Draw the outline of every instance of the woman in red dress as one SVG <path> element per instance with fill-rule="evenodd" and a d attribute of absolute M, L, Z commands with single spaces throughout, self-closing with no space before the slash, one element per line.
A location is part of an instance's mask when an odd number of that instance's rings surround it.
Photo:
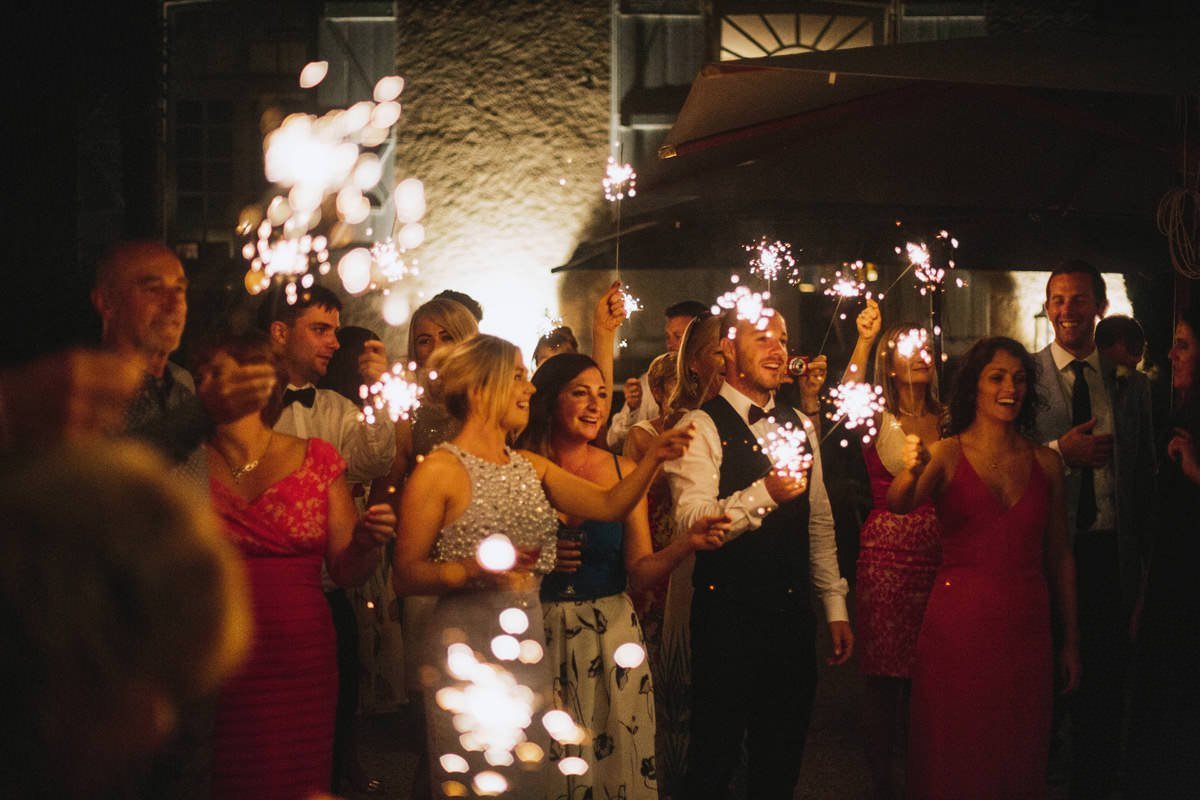
<path fill-rule="evenodd" d="M 229 538 L 241 552 L 250 588 L 254 630 L 249 658 L 221 690 L 214 731 L 213 796 L 219 800 L 238 798 L 296 800 L 327 788 L 330 774 L 337 675 L 334 633 L 329 607 L 323 596 L 320 575 L 323 560 L 331 577 L 342 586 L 363 581 L 380 563 L 383 544 L 395 535 L 395 516 L 388 505 L 373 506 L 359 520 L 344 476 L 345 462 L 327 441 L 291 437 L 270 430 L 281 408 L 278 393 L 264 410 L 216 427 L 207 444 L 211 497 Z M 206 348 L 198 355 L 196 373 L 199 386 L 235 365 L 275 362 L 265 337 L 229 338 Z"/>
<path fill-rule="evenodd" d="M 907 436 L 902 469 L 887 493 L 891 511 L 905 513 L 932 499 L 943 525 L 942 562 L 938 569 L 918 639 L 911 701 L 908 792 L 912 798 L 1044 798 L 1054 675 L 1051 636 L 1050 588 L 1055 592 L 1063 633 L 1060 661 L 1063 691 L 1073 691 L 1079 678 L 1074 561 L 1068 541 L 1063 494 L 1063 469 L 1058 453 L 1029 440 L 1038 403 L 1034 389 L 1036 362 L 1018 342 L 1001 337 L 982 339 L 967 352 L 950 404 L 949 436 L 927 448 L 916 434 Z"/>

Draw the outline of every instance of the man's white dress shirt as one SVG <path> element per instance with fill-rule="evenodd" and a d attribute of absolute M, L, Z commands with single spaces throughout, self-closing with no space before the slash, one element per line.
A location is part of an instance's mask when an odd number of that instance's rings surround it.
<path fill-rule="evenodd" d="M 315 400 L 311 409 L 296 401 L 286 406 L 274 427 L 275 431 L 303 438 L 320 438 L 330 443 L 347 462 L 346 479 L 351 483 L 366 483 L 389 473 L 395 453 L 395 428 L 387 415 L 377 415 L 375 423 L 369 425 L 359 420 L 360 408 L 335 390 L 317 389 Z M 287 386 L 292 390 L 312 387 L 311 383 L 301 387 Z"/>
<path fill-rule="evenodd" d="M 1092 415 L 1098 420 L 1092 434 L 1114 434 L 1115 430 L 1111 403 L 1101 372 L 1101 363 L 1098 349 L 1093 348 L 1092 352 L 1083 360 L 1086 365 L 1084 372 L 1089 391 Z M 1115 489 L 1113 464 L 1111 459 L 1106 465 L 1093 470 L 1093 476 L 1096 504 L 1096 519 L 1090 530 L 1104 531 L 1116 529 Z M 1054 341 L 1050 344 L 1050 352 L 1056 366 L 1059 379 L 1069 407 L 1074 387 L 1075 374 L 1070 365 L 1077 358 Z M 1049 444 L 1053 450 L 1060 450 L 1056 441 Z"/>
<path fill-rule="evenodd" d="M 723 499 L 718 498 L 723 449 L 715 423 L 706 412 L 695 410 L 685 415 L 676 427 L 695 425 L 694 437 L 688 450 L 681 458 L 667 462 L 664 466 L 672 492 L 676 530 L 683 533 L 700 517 L 726 514 L 732 520 L 727 542 L 742 535 L 751 535 L 762 525 L 762 519 L 778 507 L 766 489 L 764 477 Z M 818 434 L 806 416 L 797 412 L 804 426 L 813 460 L 808 482 L 809 505 L 810 568 L 813 585 L 824 606 L 827 621 L 849 621 L 845 598 L 848 591 L 847 582 L 840 576 L 833 517 L 823 477 Z M 768 417 L 749 425 L 748 415 L 753 401 L 725 382 L 719 392 L 757 437 L 762 438 L 776 426 Z M 769 413 L 774 407 L 774 396 L 763 410 Z"/>

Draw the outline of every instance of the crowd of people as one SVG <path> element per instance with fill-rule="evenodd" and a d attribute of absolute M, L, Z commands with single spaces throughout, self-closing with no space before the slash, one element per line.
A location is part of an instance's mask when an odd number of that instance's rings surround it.
<path fill-rule="evenodd" d="M 0 590 L 5 616 L 3 776 L 20 796 L 305 799 L 340 790 L 385 791 L 360 765 L 355 720 L 358 709 L 414 704 L 428 750 L 407 797 L 789 798 L 796 792 L 817 688 L 819 626 L 831 666 L 863 673 L 862 744 L 874 798 L 1041 798 L 1067 731 L 1071 798 L 1178 797 L 1199 786 L 1200 694 L 1190 668 L 1200 629 L 1186 571 L 1198 560 L 1194 521 L 1200 517 L 1200 318 L 1182 311 L 1169 352 L 1172 414 L 1153 420 L 1141 327 L 1130 318 L 1106 318 L 1105 282 L 1090 264 L 1068 260 L 1048 278 L 1045 308 L 1055 339 L 1036 354 L 1008 337 L 984 337 L 964 353 L 949 390 L 939 385 L 928 332 L 868 301 L 856 320 L 858 339 L 840 381 L 878 383 L 885 403 L 862 455 L 870 492 L 853 576 L 843 576 L 837 553 L 839 460 L 823 458 L 827 360 L 819 353 L 794 377 L 782 314 L 753 323 L 688 300 L 665 309 L 666 351 L 623 385 L 624 403 L 614 415 L 614 339 L 625 313 L 618 283 L 596 302 L 588 355 L 568 327 L 544 335 L 528 364 L 515 344 L 479 331 L 484 312 L 470 296 L 447 290 L 413 312 L 406 355 L 425 398 L 409 419 L 361 415 L 358 386 L 378 382 L 392 361 L 373 331 L 341 327 L 338 295 L 319 286 L 263 297 L 255 330 L 225 332 L 191 348 L 189 370 L 171 361 L 187 324 L 187 276 L 174 252 L 152 241 L 116 244 L 99 264 L 92 302 L 102 322 L 102 348 L 58 354 L 0 374 L 0 440 L 4 449 Z M 763 443 L 785 430 L 807 451 L 801 466 L 775 463 Z"/>

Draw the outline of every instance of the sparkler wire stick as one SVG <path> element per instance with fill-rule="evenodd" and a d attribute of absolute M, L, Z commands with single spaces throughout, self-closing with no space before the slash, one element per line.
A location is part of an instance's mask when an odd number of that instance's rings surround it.
<path fill-rule="evenodd" d="M 832 314 L 831 319 L 820 345 L 815 355 L 820 355 L 823 351 L 829 335 L 834 324 L 838 317 L 838 312 L 843 299 L 843 297 L 839 295 Z"/>

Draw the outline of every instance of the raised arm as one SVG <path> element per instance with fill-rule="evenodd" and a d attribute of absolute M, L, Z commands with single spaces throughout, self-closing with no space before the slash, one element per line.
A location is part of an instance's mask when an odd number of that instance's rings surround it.
<path fill-rule="evenodd" d="M 675 459 L 685 452 L 692 438 L 691 428 L 681 428 L 668 431 L 657 437 L 635 469 L 607 490 L 564 470 L 545 458 L 529 451 L 520 451 L 522 455 L 531 461 L 553 506 L 566 514 L 591 519 L 610 521 L 623 520 L 643 497 L 664 461 Z"/>
<path fill-rule="evenodd" d="M 719 548 L 724 542 L 729 526 L 729 519 L 723 515 L 700 518 L 683 534 L 674 536 L 666 547 L 656 552 L 653 548 L 649 523 L 647 501 L 643 498 L 624 521 L 624 559 L 632 591 L 641 591 L 664 582 L 675 568 L 689 555 L 699 550 L 710 550 Z M 622 458 L 622 471 L 626 472 L 634 467 L 634 462 Z"/>
<path fill-rule="evenodd" d="M 957 447 L 955 440 L 941 440 L 928 449 L 917 435 L 910 434 L 905 437 L 903 456 L 904 468 L 894 478 L 888 491 L 887 498 L 889 510 L 901 514 L 907 513 L 941 494 L 946 478 L 949 473 L 948 462 L 958 456 L 957 450 L 951 453 L 951 447 Z"/>
<path fill-rule="evenodd" d="M 607 385 L 609 398 L 612 394 L 614 375 L 614 349 L 617 330 L 626 318 L 623 299 L 621 294 L 619 281 L 614 281 L 605 293 L 600 297 L 594 310 L 592 325 L 592 358 L 596 362 Z"/>
<path fill-rule="evenodd" d="M 865 307 L 856 318 L 856 326 L 858 333 L 856 342 L 846 369 L 841 378 L 841 382 L 858 381 L 866 381 L 866 369 L 872 347 L 879 335 L 882 325 L 882 320 L 878 304 L 875 300 L 867 298 Z"/>

